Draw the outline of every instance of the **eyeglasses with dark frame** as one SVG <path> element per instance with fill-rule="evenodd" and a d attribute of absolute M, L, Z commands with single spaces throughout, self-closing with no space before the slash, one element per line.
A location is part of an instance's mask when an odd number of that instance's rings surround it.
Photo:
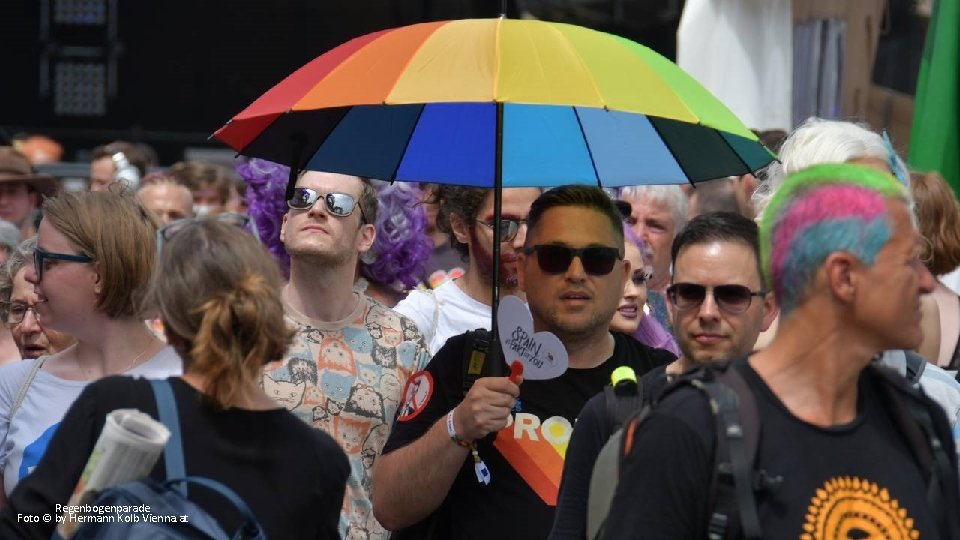
<path fill-rule="evenodd" d="M 602 276 L 609 274 L 614 268 L 617 261 L 623 259 L 623 250 L 614 247 L 602 246 L 591 246 L 580 248 L 573 248 L 558 244 L 541 244 L 523 249 L 526 255 L 536 254 L 536 258 L 539 268 L 547 274 L 561 274 L 568 270 L 574 258 L 579 258 L 584 271 L 589 275 Z"/>
<path fill-rule="evenodd" d="M 35 320 L 38 317 L 35 309 L 35 304 L 28 304 L 21 302 L 10 302 L 7 308 L 7 314 L 5 322 L 8 328 L 12 329 L 20 325 L 23 321 L 28 311 L 33 311 Z"/>
<path fill-rule="evenodd" d="M 37 281 L 42 281 L 44 270 L 47 265 L 44 261 L 51 260 L 87 264 L 94 262 L 91 257 L 84 255 L 50 252 L 43 250 L 38 247 L 34 251 L 34 267 L 37 277 Z"/>
<path fill-rule="evenodd" d="M 699 309 L 706 297 L 708 289 L 712 291 L 713 298 L 719 309 L 730 314 L 739 314 L 744 312 L 751 306 L 753 297 L 764 297 L 768 291 L 753 291 L 744 285 L 730 284 L 718 285 L 709 288 L 701 284 L 687 283 L 674 283 L 666 289 L 667 297 L 676 308 L 681 311 L 687 311 Z"/>
<path fill-rule="evenodd" d="M 505 219 L 501 218 L 499 222 L 500 232 L 500 238 L 502 243 L 510 242 L 515 239 L 519 231 L 520 226 L 527 223 L 525 219 Z M 492 231 L 494 230 L 494 224 L 483 220 L 477 219 L 473 221 L 488 228 Z"/>
<path fill-rule="evenodd" d="M 226 212 L 214 216 L 198 218 L 188 218 L 175 221 L 158 229 L 156 234 L 157 254 L 158 260 L 162 249 L 164 242 L 170 240 L 174 235 L 191 225 L 206 220 L 214 220 L 230 224 L 242 229 L 249 227 L 249 231 L 258 241 L 262 243 L 261 237 L 255 221 L 250 216 L 242 214 L 230 212 Z"/>
<path fill-rule="evenodd" d="M 346 217 L 350 216 L 355 208 L 359 208 L 361 216 L 361 222 L 365 224 L 369 222 L 366 217 L 362 207 L 354 196 L 346 193 L 336 192 L 332 192 L 322 195 L 322 198 L 329 213 L 338 217 Z M 321 193 L 311 188 L 299 187 L 294 189 L 293 195 L 287 202 L 288 208 L 299 210 L 308 210 L 313 207 L 316 202 L 321 199 Z"/>

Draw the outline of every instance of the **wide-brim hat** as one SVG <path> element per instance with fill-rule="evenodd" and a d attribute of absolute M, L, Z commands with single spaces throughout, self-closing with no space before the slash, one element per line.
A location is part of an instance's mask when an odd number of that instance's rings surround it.
<path fill-rule="evenodd" d="M 0 146 L 0 183 L 13 182 L 23 182 L 43 195 L 54 195 L 60 186 L 58 181 L 54 176 L 36 174 L 27 158 L 23 154 L 11 147 Z"/>

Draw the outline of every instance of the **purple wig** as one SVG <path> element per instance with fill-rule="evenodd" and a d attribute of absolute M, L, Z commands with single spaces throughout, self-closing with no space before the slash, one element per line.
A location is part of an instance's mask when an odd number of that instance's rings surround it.
<path fill-rule="evenodd" d="M 282 219 L 287 210 L 285 199 L 285 192 L 289 176 L 289 167 L 258 158 L 249 158 L 241 157 L 236 167 L 237 172 L 244 178 L 248 186 L 244 197 L 248 208 L 248 213 L 255 221 L 262 241 L 267 249 L 275 258 L 284 275 L 289 276 L 290 259 L 280 238 Z"/>
<path fill-rule="evenodd" d="M 421 202 L 422 195 L 419 188 L 409 183 L 377 183 L 378 209 L 376 223 L 376 238 L 368 256 L 361 257 L 361 272 L 368 280 L 391 287 L 395 290 L 401 291 L 413 288 L 421 281 L 425 273 L 425 264 L 433 252 L 433 244 L 426 232 L 428 224 L 426 211 Z M 365 262 L 373 258 L 372 262 Z"/>
<path fill-rule="evenodd" d="M 644 314 L 640 319 L 638 327 L 631 335 L 640 342 L 651 347 L 667 350 L 677 356 L 681 355 L 680 350 L 673 336 L 661 326 L 652 315 Z M 634 233 L 630 227 L 624 224 L 624 233 L 625 241 L 633 244 L 640 252 L 646 267 L 649 263 L 650 252 L 644 241 Z"/>

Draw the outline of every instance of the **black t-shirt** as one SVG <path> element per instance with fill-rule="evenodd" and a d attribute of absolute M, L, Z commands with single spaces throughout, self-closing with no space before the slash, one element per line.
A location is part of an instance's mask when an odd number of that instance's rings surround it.
<path fill-rule="evenodd" d="M 599 393 L 587 401 L 577 419 L 567 450 L 553 526 L 549 536 L 550 540 L 583 540 L 586 535 L 586 512 L 593 467 L 600 452 L 612 434 L 611 423 L 609 418 L 605 394 Z M 673 377 L 666 373 L 666 365 L 661 365 L 649 371 L 640 378 L 643 403 L 647 403 L 658 397 Z"/>
<path fill-rule="evenodd" d="M 521 411 L 513 414 L 507 428 L 478 442 L 478 451 L 491 473 L 491 483 L 485 486 L 478 483 L 472 459 L 469 455 L 443 503 L 431 519 L 397 534 L 398 539 L 421 538 L 428 526 L 433 528 L 434 538 L 499 540 L 545 538 L 551 527 L 566 449 L 574 422 L 585 402 L 609 382 L 612 371 L 622 365 L 630 365 L 638 375 L 674 359 L 669 352 L 648 347 L 626 335 L 614 333 L 615 347 L 612 357 L 593 369 L 569 369 L 558 378 L 544 381 L 523 381 L 520 394 Z M 384 455 L 417 440 L 461 401 L 463 396 L 463 349 L 467 345 L 466 334 L 452 338 L 438 351 L 425 370 L 430 376 L 429 399 L 415 416 L 398 419 L 384 448 Z"/>
<path fill-rule="evenodd" d="M 824 540 L 838 538 L 914 538 L 935 539 L 941 538 L 925 496 L 926 486 L 920 467 L 883 402 L 878 375 L 865 370 L 858 383 L 857 417 L 849 424 L 824 428 L 806 423 L 794 417 L 744 359 L 734 363 L 755 395 L 761 427 L 755 467 L 784 480 L 775 495 L 765 491 L 756 498 L 764 538 Z M 701 392 L 687 386 L 667 395 L 649 418 L 636 431 L 630 453 L 624 459 L 616 494 L 607 519 L 605 539 L 705 539 L 710 503 L 709 489 L 715 445 L 714 419 Z M 934 417 L 941 434 L 950 434 L 941 410 L 925 397 L 921 400 Z M 947 453 L 957 470 L 952 440 L 946 435 Z M 955 474 L 945 482 L 956 483 Z M 954 505 L 957 497 L 948 497 Z"/>
<path fill-rule="evenodd" d="M 178 409 L 186 473 L 219 481 L 234 490 L 250 508 L 270 539 L 340 539 L 337 528 L 349 466 L 345 454 L 328 434 L 311 428 L 284 409 L 255 411 L 237 409 L 217 410 L 201 402 L 201 394 L 178 378 L 170 378 Z M 88 385 L 67 412 L 36 469 L 19 483 L 10 496 L 9 504 L 0 511 L 0 538 L 50 538 L 55 523 L 18 523 L 17 514 L 36 516 L 54 513 L 55 504 L 66 504 L 104 424 L 106 415 L 115 409 L 135 408 L 157 418 L 154 396 L 148 380 L 123 377 L 108 377 Z M 218 520 L 229 534 L 241 523 L 233 508 L 218 495 L 202 488 L 190 488 L 188 497 Z M 166 478 L 163 456 L 150 475 L 159 482 Z"/>

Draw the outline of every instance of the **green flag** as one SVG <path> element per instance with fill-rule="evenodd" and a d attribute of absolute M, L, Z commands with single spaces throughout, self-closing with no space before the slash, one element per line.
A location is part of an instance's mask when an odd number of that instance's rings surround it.
<path fill-rule="evenodd" d="M 947 180 L 956 194 L 960 194 L 960 0 L 936 0 L 929 27 L 919 73 L 908 160 L 911 167 L 920 171 L 939 171 Z"/>

